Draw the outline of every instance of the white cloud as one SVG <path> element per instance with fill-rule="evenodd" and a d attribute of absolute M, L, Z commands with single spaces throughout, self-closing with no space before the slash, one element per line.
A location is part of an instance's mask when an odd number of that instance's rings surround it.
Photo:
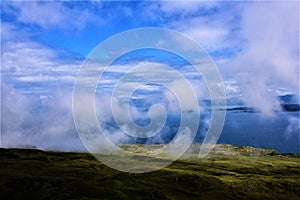
<path fill-rule="evenodd" d="M 170 86 L 168 87 L 169 91 L 168 89 L 164 94 L 165 99 L 167 100 L 168 108 L 171 112 L 177 113 L 180 112 L 180 108 L 183 112 L 190 111 L 195 111 L 195 112 L 199 111 L 199 106 L 198 102 L 202 97 L 203 99 L 203 94 L 206 92 L 203 87 L 204 85 L 198 83 L 200 82 L 186 82 L 186 80 L 177 79 L 179 80 L 174 80 Z"/>
<path fill-rule="evenodd" d="M 192 2 L 168 2 L 162 3 L 161 10 L 170 16 L 170 20 L 166 24 L 167 27 L 172 28 L 181 32 L 192 38 L 202 45 L 206 50 L 210 52 L 219 51 L 226 48 L 236 48 L 239 42 L 235 34 L 235 30 L 238 24 L 235 18 L 239 12 L 237 12 L 239 5 L 232 5 L 229 7 L 226 3 L 222 2 L 216 2 L 194 1 Z"/>
<path fill-rule="evenodd" d="M 284 88 L 296 94 L 299 90 L 299 2 L 262 2 L 246 3 L 242 2 L 230 5 L 236 6 L 242 10 L 235 8 L 228 10 L 222 8 L 222 2 L 213 3 L 207 2 L 161 2 L 159 6 L 151 6 L 161 11 L 145 12 L 149 15 L 163 11 L 166 15 L 150 16 L 151 20 L 157 20 L 157 24 L 172 28 L 187 34 L 195 39 L 211 52 L 226 49 L 234 50 L 238 45 L 242 51 L 236 57 L 228 58 L 223 62 L 219 62 L 224 76 L 229 77 L 225 82 L 226 90 L 230 97 L 240 97 L 247 105 L 256 107 L 267 116 L 272 116 L 274 107 L 278 106 L 277 95 L 279 89 Z M 44 148 L 71 150 L 78 150 L 78 141 L 72 135 L 75 131 L 72 119 L 71 100 L 71 90 L 64 87 L 68 84 L 72 84 L 80 65 L 79 61 L 59 57 L 59 52 L 31 39 L 32 34 L 21 29 L 17 26 L 3 22 L 1 26 L 2 45 L 1 64 L 2 76 L 5 80 L 1 89 L 3 96 L 1 107 L 3 113 L 1 133 L 6 146 L 14 146 L 32 144 Z M 61 2 L 11 2 L 14 6 L 20 10 L 15 24 L 23 23 L 41 27 L 46 31 L 50 29 L 77 30 L 84 29 L 88 23 L 101 23 L 101 19 L 84 8 L 66 6 Z M 168 70 L 160 70 L 169 65 L 164 64 L 147 62 L 111 66 L 108 70 L 109 75 L 101 82 L 107 87 L 111 86 L 119 79 L 121 74 L 139 65 L 148 67 L 143 70 L 132 73 L 130 79 L 123 83 L 124 95 L 141 85 L 136 83 L 138 78 L 148 80 L 154 77 L 157 82 L 169 84 L 171 90 L 177 93 L 181 100 L 183 111 L 195 111 L 195 105 L 190 94 L 185 88 L 185 84 L 168 74 Z M 58 90 L 53 97 L 42 100 L 35 96 L 22 96 L 4 84 L 7 79 L 22 83 L 55 83 Z M 96 101 L 97 111 L 103 115 L 101 120 L 109 120 L 111 101 L 102 96 Z M 192 81 L 191 84 L 199 100 L 208 97 L 207 90 L 204 83 L 200 81 Z M 291 120 L 286 130 L 286 134 L 299 130 L 297 118 Z M 189 68 L 183 67 L 178 71 L 189 78 L 193 78 L 197 73 Z M 49 110 L 35 116 L 33 113 L 41 103 L 40 101 L 48 101 L 44 104 Z M 173 96 L 169 93 L 164 96 L 170 101 L 169 110 L 176 110 L 177 106 Z M 134 119 L 146 116 L 135 108 L 130 110 Z M 122 138 L 117 131 L 112 136 L 112 140 L 118 142 L 129 138 Z M 34 90 L 43 90 L 47 87 L 40 88 L 24 86 L 27 94 Z M 146 86 L 142 89 L 148 92 L 153 92 L 160 87 Z M 84 101 L 80 111 L 88 116 L 92 113 L 85 113 L 88 101 Z M 124 107 L 117 101 L 116 108 L 120 117 Z M 131 9 L 127 8 L 123 10 L 130 16 L 135 16 Z M 149 102 L 157 97 L 154 95 L 144 95 L 150 98 Z M 167 20 L 161 19 L 167 15 Z M 151 66 L 157 67 L 151 70 Z M 149 19 L 145 17 L 145 22 Z"/>
<path fill-rule="evenodd" d="M 76 134 L 72 116 L 71 93 L 70 89 L 62 88 L 56 94 L 53 98 L 44 100 L 43 102 L 36 96 L 28 96 L 19 94 L 12 88 L 3 83 L 2 82 L 1 87 L 2 94 L 1 109 L 2 118 L 1 121 L 1 139 L 0 143 L 1 147 L 24 147 L 32 145 L 42 149 L 52 149 L 70 151 L 84 150 Z M 38 110 L 38 106 L 42 106 L 44 110 Z"/>
<path fill-rule="evenodd" d="M 296 136 L 300 142 L 300 131 L 299 133 L 300 127 L 300 122 L 298 117 L 297 117 L 292 116 L 288 118 L 288 123 L 289 123 L 287 127 L 286 128 L 284 134 L 285 132 L 286 139 L 290 139 L 291 137 Z M 292 135 L 294 134 L 299 134 L 297 135 Z"/>
<path fill-rule="evenodd" d="M 242 17 L 240 35 L 246 42 L 241 53 L 237 56 L 228 62 L 221 64 L 223 74 L 230 77 L 234 77 L 239 82 L 244 101 L 249 104 L 258 108 L 266 114 L 270 114 L 272 107 L 278 105 L 277 90 L 283 88 L 289 88 L 295 94 L 299 94 L 299 17 L 298 2 L 257 2 L 246 6 Z"/>
<path fill-rule="evenodd" d="M 197 25 L 191 25 L 190 28 L 185 29 L 185 33 L 191 37 L 192 38 L 198 41 L 202 44 L 208 49 L 212 50 L 213 49 L 217 49 L 219 45 L 217 44 L 222 44 L 222 43 L 227 35 L 229 31 L 221 28 L 217 28 L 197 27 Z M 194 27 L 196 26 L 197 28 Z"/>
<path fill-rule="evenodd" d="M 223 2 L 212 3 L 208 2 L 196 2 L 189 4 L 186 2 L 170 2 L 162 3 L 161 9 L 170 17 L 170 21 L 166 25 L 182 32 L 186 34 L 204 46 L 209 53 L 216 51 L 223 51 L 223 62 L 216 61 L 220 69 L 225 80 L 229 80 L 234 82 L 234 84 L 227 84 L 227 93 L 232 97 L 239 97 L 242 95 L 244 102 L 251 106 L 257 107 L 259 110 L 268 115 L 272 112 L 274 106 L 276 107 L 278 103 L 276 91 L 283 88 L 287 88 L 295 94 L 299 94 L 299 2 L 286 2 L 238 2 L 237 3 Z"/>
<path fill-rule="evenodd" d="M 66 30 L 75 29 L 79 30 L 84 28 L 88 23 L 94 23 L 99 24 L 103 22 L 103 20 L 93 13 L 86 8 L 81 8 L 76 6 L 72 7 L 64 5 L 64 2 L 46 1 L 42 2 L 34 1 L 16 1 L 11 4 L 16 8 L 20 10 L 17 20 L 24 23 L 38 25 L 45 29 L 52 28 L 58 28 Z"/>
<path fill-rule="evenodd" d="M 287 84 L 293 87 L 298 87 L 299 81 L 298 79 L 299 73 L 299 12 L 298 8 L 299 3 L 295 2 L 275 2 L 273 3 L 257 3 L 250 6 L 246 11 L 243 20 L 243 29 L 242 33 L 248 42 L 247 48 L 242 55 L 242 62 L 250 64 L 253 71 L 264 74 L 263 75 L 271 77 L 277 81 L 280 81 L 279 84 Z M 256 16 L 260 16 L 258 21 Z"/>
<path fill-rule="evenodd" d="M 187 1 L 181 0 L 183 1 L 162 1 L 159 3 L 160 7 L 160 9 L 168 15 L 170 15 L 179 14 L 184 16 L 189 15 L 196 14 L 200 12 L 205 12 L 209 11 L 214 8 L 218 7 L 220 4 L 219 2 L 215 1 L 208 2 L 204 1 Z"/>
<path fill-rule="evenodd" d="M 16 26 L 10 25 L 6 23 L 2 23 L 2 35 L 4 38 L 2 41 L 1 70 L 2 76 L 12 81 L 31 82 L 46 82 L 53 81 L 67 83 L 71 84 L 74 82 L 77 71 L 79 69 L 80 63 L 75 60 L 65 59 L 61 59 L 58 52 L 40 43 L 30 40 L 28 33 L 22 31 L 18 32 Z M 22 39 L 18 39 L 21 35 Z"/>

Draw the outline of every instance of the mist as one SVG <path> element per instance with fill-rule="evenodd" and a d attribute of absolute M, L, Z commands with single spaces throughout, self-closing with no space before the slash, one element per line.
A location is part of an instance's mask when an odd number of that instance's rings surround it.
<path fill-rule="evenodd" d="M 12 88 L 2 83 L 1 90 L 2 88 L 1 117 L 1 147 L 28 147 L 33 146 L 40 149 L 48 149 L 64 151 L 82 151 L 84 149 L 79 140 L 75 130 L 72 113 L 71 94 L 71 89 L 58 90 L 53 97 L 46 99 L 42 99 L 37 96 L 26 96 L 18 93 Z"/>
<path fill-rule="evenodd" d="M 2 84 L 2 98 L 1 107 L 2 111 L 1 130 L 1 146 L 11 148 L 17 147 L 24 148 L 33 148 L 64 151 L 86 151 L 77 132 L 73 118 L 72 103 L 72 89 L 67 87 L 53 91 L 52 95 L 48 97 L 43 97 L 32 95 L 24 95 L 19 93 L 12 87 Z M 150 129 L 147 138 L 135 138 L 121 131 L 120 129 L 127 129 L 127 132 L 132 133 L 136 132 L 132 127 L 128 127 L 129 120 L 124 117 L 122 112 L 126 112 L 124 103 L 114 101 L 109 93 L 101 93 L 101 95 L 96 95 L 96 100 L 95 111 L 97 115 L 99 124 L 102 127 L 103 133 L 113 144 L 136 143 L 167 143 L 171 141 L 177 132 L 181 117 L 173 113 L 168 117 L 164 127 L 160 130 L 154 130 Z M 145 108 L 131 104 L 129 108 L 130 114 L 135 123 L 142 125 L 148 124 L 150 120 L 154 120 L 162 118 L 161 113 L 154 113 L 154 118 L 150 119 L 147 112 L 154 102 L 148 101 L 149 105 L 145 113 Z M 107 150 L 107 146 L 98 134 L 93 149 L 98 150 Z M 91 114 L 86 112 L 86 103 L 83 96 L 80 111 L 83 117 Z M 167 110 L 172 111 L 177 109 L 178 104 L 163 102 Z M 122 123 L 120 128 L 115 121 L 112 111 L 111 105 L 115 107 L 116 115 Z"/>
<path fill-rule="evenodd" d="M 81 13 L 81 9 L 74 4 L 74 10 L 60 3 L 54 4 L 60 9 L 53 9 L 51 3 L 40 4 L 36 3 L 28 4 L 5 2 L 3 6 L 3 22 L 1 28 L 1 147 L 14 147 L 47 149 L 63 151 L 87 151 L 77 132 L 73 117 L 72 104 L 73 85 L 81 63 L 95 46 L 116 33 L 139 27 L 154 26 L 174 29 L 189 36 L 205 49 L 216 64 L 223 78 L 227 97 L 227 109 L 227 115 L 224 129 L 218 142 L 274 148 L 282 152 L 299 152 L 299 110 L 289 111 L 283 108 L 283 104 L 299 106 L 299 2 L 238 2 L 227 4 L 227 2 L 216 2 L 204 4 L 200 2 L 177 4 L 177 2 L 160 2 L 161 6 L 153 5 L 137 4 L 137 8 L 120 6 L 119 14 L 127 20 L 123 27 L 116 18 L 104 18 L 96 13 L 92 13 L 94 3 L 90 9 L 84 9 L 85 16 L 79 21 L 69 20 Z M 132 143 L 160 143 L 179 142 L 175 136 L 179 128 L 181 110 L 190 113 L 200 110 L 199 128 L 193 141 L 202 142 L 210 125 L 210 95 L 200 74 L 183 59 L 158 50 L 154 53 L 146 50 L 135 54 L 126 55 L 111 66 L 106 72 L 95 97 L 95 111 L 104 133 L 115 144 Z M 169 83 L 169 90 L 157 85 L 145 85 L 137 90 L 127 106 L 119 99 L 111 98 L 111 90 L 119 79 L 129 70 L 138 66 L 144 66 L 143 70 L 135 72 L 129 81 L 123 84 L 124 93 L 137 86 L 140 77 L 154 77 L 162 83 L 167 80 L 173 80 Z M 164 116 L 160 109 L 150 110 L 154 104 L 160 104 L 166 112 L 165 124 L 162 128 L 158 126 L 151 131 L 142 134 L 150 138 L 134 138 L 124 132 L 138 134 L 138 130 L 129 125 L 129 118 L 123 114 L 128 109 L 133 122 L 143 127 L 153 120 L 159 122 Z M 174 79 L 160 68 L 171 67 L 187 78 L 197 97 L 199 106 L 195 106 L 182 81 Z M 87 101 L 82 97 L 80 112 L 82 116 L 92 115 L 86 111 Z M 100 137 L 95 144 L 95 149 L 105 149 L 109 147 Z M 110 16 L 115 8 L 107 6 L 106 10 L 101 10 L 104 16 Z M 30 12 L 31 5 L 47 12 Z M 295 101 L 283 101 L 281 97 L 294 96 Z M 176 92 L 181 98 L 180 107 L 178 100 L 170 90 Z M 132 11 L 138 16 L 127 16 Z M 52 11 L 56 17 L 50 19 Z M 164 21 L 160 16 L 168 16 Z M 189 133 L 189 126 L 184 133 Z M 190 134 L 184 134 L 188 139 Z M 40 20 L 44 17 L 49 20 Z M 112 109 L 116 112 L 113 116 Z"/>

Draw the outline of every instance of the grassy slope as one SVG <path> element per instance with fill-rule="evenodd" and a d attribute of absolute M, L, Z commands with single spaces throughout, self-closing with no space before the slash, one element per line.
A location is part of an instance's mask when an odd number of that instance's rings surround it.
<path fill-rule="evenodd" d="M 300 177 L 299 157 L 295 156 L 269 155 L 251 156 L 234 154 L 230 155 L 214 154 L 204 159 L 184 158 L 163 169 L 154 172 L 142 174 L 133 174 L 116 171 L 95 160 L 90 154 L 84 153 L 47 152 L 38 150 L 10 149 L 0 149 L 1 163 L 0 168 L 0 199 L 7 199 L 203 199 L 299 199 L 300 189 L 299 177 Z"/>

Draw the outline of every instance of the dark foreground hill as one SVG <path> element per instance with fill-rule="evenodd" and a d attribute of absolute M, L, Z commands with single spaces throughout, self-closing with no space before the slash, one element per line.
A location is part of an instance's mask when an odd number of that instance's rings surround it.
<path fill-rule="evenodd" d="M 195 157 L 185 157 L 175 162 L 168 167 L 151 173 L 137 174 L 125 173 L 114 170 L 97 161 L 94 157 L 87 153 L 75 153 L 53 152 L 29 149 L 0 149 L 1 162 L 0 169 L 0 199 L 143 199 L 147 200 L 162 199 L 299 199 L 300 189 L 299 177 L 300 179 L 299 155 L 277 155 L 276 151 L 264 150 L 258 150 L 248 147 L 236 147 L 229 145 L 218 145 L 209 157 L 202 159 Z M 123 148 L 143 151 L 143 147 L 138 145 L 127 145 Z"/>

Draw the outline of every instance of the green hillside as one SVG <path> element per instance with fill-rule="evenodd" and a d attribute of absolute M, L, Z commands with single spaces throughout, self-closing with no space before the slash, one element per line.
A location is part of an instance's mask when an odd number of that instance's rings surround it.
<path fill-rule="evenodd" d="M 29 149 L 0 149 L 1 163 L 0 168 L 0 199 L 143 199 L 147 200 L 162 199 L 299 199 L 300 189 L 300 168 L 298 155 L 280 155 L 274 150 L 255 149 L 251 147 L 240 147 L 229 145 L 217 145 L 212 153 L 204 159 L 200 159 L 195 156 L 186 156 L 166 168 L 151 173 L 135 174 L 120 172 L 110 168 L 101 163 L 88 153 L 76 153 L 54 152 Z M 151 148 L 155 149 L 155 146 L 145 147 L 141 145 L 124 145 L 123 148 L 146 153 Z M 189 155 L 193 155 L 193 151 L 190 151 Z"/>

